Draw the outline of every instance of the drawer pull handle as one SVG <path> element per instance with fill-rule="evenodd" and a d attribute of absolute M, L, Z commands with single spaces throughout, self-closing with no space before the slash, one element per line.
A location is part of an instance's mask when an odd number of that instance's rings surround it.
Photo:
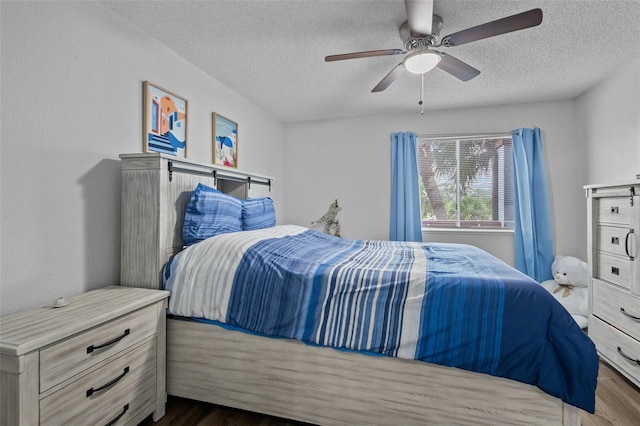
<path fill-rule="evenodd" d="M 620 312 L 626 316 L 631 318 L 637 321 L 640 321 L 640 317 L 632 315 L 626 312 L 624 308 L 621 307 L 620 310 Z"/>
<path fill-rule="evenodd" d="M 121 340 L 125 337 L 130 334 L 130 329 L 126 329 L 122 335 L 117 337 L 112 340 L 100 345 L 92 345 L 88 347 L 87 348 L 87 354 L 91 353 L 95 350 L 103 348 L 114 344 Z"/>
<path fill-rule="evenodd" d="M 612 265 L 611 269 L 611 273 L 614 275 L 619 275 L 619 268 L 617 267 L 613 267 Z"/>
<path fill-rule="evenodd" d="M 612 206 L 610 210 L 611 214 L 618 214 L 619 212 L 619 208 L 616 206 Z"/>
<path fill-rule="evenodd" d="M 622 350 L 621 347 L 617 347 L 617 349 L 618 353 L 626 359 L 638 365 L 640 365 L 640 359 L 634 359 L 625 354 Z"/>
<path fill-rule="evenodd" d="M 634 231 L 632 228 L 626 235 L 625 240 L 625 250 L 626 254 L 632 262 L 634 259 L 634 257 L 630 255 L 629 250 L 629 243 L 628 245 L 630 235 L 635 232 Z"/>
<path fill-rule="evenodd" d="M 611 244 L 618 245 L 619 245 L 619 238 L 617 237 L 611 237 Z"/>
<path fill-rule="evenodd" d="M 91 388 L 86 391 L 86 396 L 87 398 L 91 396 L 95 393 L 106 389 L 113 385 L 123 378 L 125 375 L 129 373 L 129 368 L 128 366 L 124 368 L 123 373 L 109 382 L 97 388 Z"/>
<path fill-rule="evenodd" d="M 123 408 L 122 412 L 109 422 L 104 426 L 111 426 L 115 424 L 128 410 L 129 408 L 129 404 L 126 404 Z"/>

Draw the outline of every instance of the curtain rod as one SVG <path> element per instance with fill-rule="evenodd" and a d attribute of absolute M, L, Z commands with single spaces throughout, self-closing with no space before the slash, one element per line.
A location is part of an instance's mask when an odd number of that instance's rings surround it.
<path fill-rule="evenodd" d="M 433 134 L 419 134 L 416 136 L 420 139 L 431 139 L 446 140 L 469 139 L 490 139 L 511 138 L 511 132 L 496 132 L 494 133 L 470 134 L 461 134 L 453 135 L 447 134 L 443 135 Z"/>

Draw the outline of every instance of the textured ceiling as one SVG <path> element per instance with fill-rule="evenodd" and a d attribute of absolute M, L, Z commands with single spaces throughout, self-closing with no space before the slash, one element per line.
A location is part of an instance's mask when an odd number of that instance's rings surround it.
<path fill-rule="evenodd" d="M 106 8 L 157 40 L 231 89 L 285 122 L 291 122 L 377 114 L 419 113 L 420 77 L 406 73 L 382 93 L 371 93 L 371 89 L 401 60 L 402 56 L 387 56 L 326 63 L 325 55 L 369 50 L 403 48 L 397 29 L 407 19 L 403 0 L 281 0 L 147 1 L 124 1 L 100 1 Z M 483 106 L 538 101 L 573 99 L 618 69 L 640 57 L 640 0 L 629 1 L 545 0 L 434 0 L 434 12 L 444 19 L 443 35 L 535 8 L 541 8 L 544 16 L 540 26 L 442 50 L 481 70 L 481 75 L 464 83 L 437 68 L 424 77 L 425 110 Z"/>

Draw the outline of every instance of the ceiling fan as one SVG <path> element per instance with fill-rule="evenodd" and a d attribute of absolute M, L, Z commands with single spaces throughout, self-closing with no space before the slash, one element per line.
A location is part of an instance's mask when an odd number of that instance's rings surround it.
<path fill-rule="evenodd" d="M 440 40 L 439 36 L 444 22 L 441 17 L 433 14 L 433 0 L 404 0 L 408 19 L 399 27 L 400 37 L 404 43 L 404 49 L 390 49 L 366 51 L 326 56 L 324 61 L 329 62 L 350 59 L 381 56 L 406 54 L 402 62 L 396 65 L 371 91 L 379 92 L 384 90 L 406 71 L 416 74 L 424 74 L 436 66 L 463 81 L 467 81 L 479 75 L 480 71 L 468 64 L 446 53 L 436 50 L 436 48 L 456 46 L 499 35 L 536 26 L 542 22 L 542 9 L 534 9 L 473 27 L 445 36 Z"/>

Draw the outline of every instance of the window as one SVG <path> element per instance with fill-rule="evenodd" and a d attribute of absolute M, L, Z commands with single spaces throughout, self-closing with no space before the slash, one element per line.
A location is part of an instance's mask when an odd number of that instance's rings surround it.
<path fill-rule="evenodd" d="M 464 228 L 513 228 L 514 214 L 512 144 L 510 135 L 499 137 L 484 138 L 480 137 L 460 137 L 418 138 L 418 165 L 423 227 Z"/>

